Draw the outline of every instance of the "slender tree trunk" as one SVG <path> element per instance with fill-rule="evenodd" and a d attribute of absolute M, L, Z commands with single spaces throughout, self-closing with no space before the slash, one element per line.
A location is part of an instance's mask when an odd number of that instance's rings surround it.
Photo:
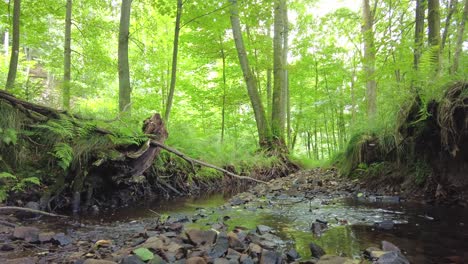
<path fill-rule="evenodd" d="M 466 21 L 468 17 L 468 0 L 465 0 L 464 3 L 463 15 L 457 29 L 457 40 L 454 57 L 453 64 L 451 68 L 451 73 L 458 73 L 459 61 L 463 47 L 464 33 Z"/>
<path fill-rule="evenodd" d="M 4 37 L 4 44 L 3 42 L 4 48 L 4 53 L 5 57 L 8 57 L 9 51 L 9 32 L 7 32 L 9 31 L 5 32 Z"/>
<path fill-rule="evenodd" d="M 315 156 L 316 160 L 318 160 L 320 159 L 319 154 L 319 144 L 318 135 L 317 124 L 317 120 L 314 120 L 314 143 L 315 141 L 314 148 Z"/>
<path fill-rule="evenodd" d="M 5 88 L 6 90 L 10 90 L 14 88 L 16 79 L 18 62 L 19 55 L 20 39 L 20 22 L 21 4 L 21 0 L 14 0 L 13 19 L 13 29 L 12 50 L 10 60 L 8 75 Z"/>
<path fill-rule="evenodd" d="M 425 15 L 424 17 L 425 9 L 425 0 L 416 0 L 415 20 L 415 24 L 414 47 L 414 55 L 413 66 L 415 70 L 419 69 L 420 56 L 421 58 L 423 44 L 424 34 L 424 21 Z"/>
<path fill-rule="evenodd" d="M 362 12 L 363 14 L 363 20 L 362 31 L 364 43 L 364 53 L 363 64 L 366 77 L 366 88 L 367 110 L 369 120 L 373 120 L 375 118 L 377 111 L 377 90 L 375 76 L 375 59 L 376 53 L 374 41 L 373 24 L 373 19 L 372 14 L 370 8 L 369 0 L 363 0 Z"/>
<path fill-rule="evenodd" d="M 165 114 L 165 121 L 168 122 L 172 105 L 176 82 L 177 65 L 178 53 L 178 47 L 180 28 L 180 24 L 183 6 L 183 1 L 181 0 L 177 0 L 177 10 L 175 26 L 174 35 L 173 46 L 172 65 L 171 76 L 171 80 L 170 85 Z"/>
<path fill-rule="evenodd" d="M 62 101 L 63 99 L 62 105 L 64 109 L 68 110 L 70 107 L 70 91 L 71 69 L 71 30 L 72 8 L 72 0 L 67 0 L 66 8 L 65 29 L 64 57 L 64 67 L 63 84 Z"/>
<path fill-rule="evenodd" d="M 232 27 L 233 35 L 240 64 L 246 84 L 248 93 L 254 112 L 259 139 L 260 147 L 267 148 L 271 147 L 271 131 L 267 122 L 263 105 L 256 86 L 256 82 L 251 70 L 245 48 L 241 30 L 237 0 L 230 0 L 231 4 L 230 11 L 230 18 Z"/>
<path fill-rule="evenodd" d="M 451 22 L 451 19 L 456 9 L 457 5 L 457 0 L 450 0 L 449 6 L 448 7 L 448 11 L 445 22 L 445 25 L 442 37 L 441 44 L 441 53 L 443 53 L 448 35 L 449 30 Z"/>
<path fill-rule="evenodd" d="M 287 61 L 289 47 L 288 43 L 289 39 L 289 26 L 287 6 L 287 0 L 284 0 L 283 5 L 284 5 L 283 10 L 283 48 L 282 57 L 284 74 L 283 85 L 283 92 L 285 100 L 285 105 L 284 105 L 286 113 L 286 123 L 287 139 L 289 148 L 292 149 L 291 128 L 291 104 L 289 86 L 288 59 Z"/>
<path fill-rule="evenodd" d="M 283 12 L 285 5 L 284 0 L 275 0 L 274 23 L 274 41 L 273 39 L 274 73 L 273 100 L 272 107 L 272 120 L 271 124 L 272 128 L 272 134 L 276 142 L 275 146 L 284 147 L 285 143 L 284 131 L 285 127 L 285 90 L 284 86 L 285 84 L 284 80 L 285 76 L 283 56 L 284 48 L 283 50 L 284 18 Z"/>
<path fill-rule="evenodd" d="M 131 6 L 132 0 L 122 0 L 120 23 L 119 35 L 118 56 L 119 87 L 119 111 L 120 113 L 124 112 L 131 113 L 131 95 L 130 76 L 129 67 L 128 50 L 129 34 L 130 20 Z"/>
<path fill-rule="evenodd" d="M 352 106 L 351 110 L 352 118 L 352 124 L 355 124 L 356 120 L 356 104 L 355 85 L 355 80 L 357 76 L 356 73 L 356 55 L 354 55 L 353 58 L 353 70 L 351 80 L 350 92 L 351 94 L 351 102 Z"/>
<path fill-rule="evenodd" d="M 440 7 L 439 0 L 428 0 L 428 39 L 432 54 L 432 62 L 437 73 L 439 73 L 440 67 L 440 46 L 441 42 L 440 37 Z"/>
<path fill-rule="evenodd" d="M 223 44 L 222 37 L 220 38 L 221 46 L 222 68 L 223 86 L 222 108 L 222 124 L 221 131 L 221 143 L 225 142 L 224 141 L 225 127 L 225 118 L 226 98 L 226 82 L 227 84 L 226 77 L 226 57 Z"/>

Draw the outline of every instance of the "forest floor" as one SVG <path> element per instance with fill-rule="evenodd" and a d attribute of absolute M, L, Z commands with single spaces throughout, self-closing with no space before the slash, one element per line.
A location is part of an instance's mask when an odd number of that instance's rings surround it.
<path fill-rule="evenodd" d="M 83 215 L 79 218 L 57 219 L 45 218 L 33 215 L 0 216 L 0 260 L 4 263 L 188 263 L 370 263 L 374 261 L 378 263 L 409 263 L 402 250 L 391 243 L 374 237 L 368 240 L 373 247 L 359 248 L 349 248 L 354 242 L 336 242 L 332 248 L 321 240 L 339 228 L 347 230 L 353 226 L 367 224 L 378 230 L 393 230 L 398 224 L 406 222 L 397 211 L 378 209 L 369 210 L 353 209 L 342 201 L 385 202 L 398 206 L 403 199 L 392 187 L 380 188 L 379 193 L 367 192 L 360 181 L 339 178 L 334 169 L 314 169 L 295 173 L 289 176 L 272 180 L 265 184 L 259 184 L 245 192 L 236 195 L 216 206 L 196 207 L 190 212 L 168 214 L 149 209 L 150 217 L 124 221 L 99 222 L 99 218 Z M 288 229 L 301 230 L 295 233 Z M 419 256 L 412 256 L 412 262 Z"/>

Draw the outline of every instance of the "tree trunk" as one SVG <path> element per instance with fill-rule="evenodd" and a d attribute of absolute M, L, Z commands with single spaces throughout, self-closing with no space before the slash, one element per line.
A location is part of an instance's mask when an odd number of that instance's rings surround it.
<path fill-rule="evenodd" d="M 257 84 L 250 68 L 248 59 L 245 48 L 241 30 L 237 0 L 230 0 L 231 4 L 230 11 L 230 18 L 232 27 L 233 35 L 240 64 L 246 84 L 248 93 L 254 112 L 257 128 L 260 147 L 269 148 L 271 144 L 271 133 L 265 114 L 264 108 L 256 86 Z"/>
<path fill-rule="evenodd" d="M 20 39 L 20 22 L 21 4 L 21 0 L 14 0 L 13 21 L 13 29 L 12 50 L 10 60 L 8 75 L 5 88 L 6 90 L 10 90 L 14 88 L 16 79 L 18 62 L 19 55 Z"/>
<path fill-rule="evenodd" d="M 284 76 L 283 83 L 284 81 L 283 88 L 283 92 L 285 100 L 284 106 L 286 113 L 286 124 L 287 138 L 288 146 L 292 151 L 292 146 L 293 146 L 292 142 L 291 133 L 291 105 L 289 87 L 288 59 L 287 61 L 289 47 L 288 43 L 289 39 L 289 26 L 286 0 L 282 1 L 284 6 L 283 10 L 283 31 L 284 29 L 283 38 L 283 50 L 282 54 L 283 58 L 283 64 Z"/>
<path fill-rule="evenodd" d="M 446 42 L 448 35 L 449 30 L 452 16 L 456 9 L 457 5 L 457 0 L 450 0 L 450 2 L 448 8 L 448 13 L 446 17 L 444 30 L 443 33 L 441 43 L 441 53 L 442 53 L 445 47 Z"/>
<path fill-rule="evenodd" d="M 226 55 L 224 49 L 223 41 L 221 35 L 220 41 L 221 47 L 222 67 L 223 87 L 222 107 L 222 116 L 221 139 L 221 143 L 225 142 L 224 141 L 225 129 L 225 118 L 226 98 L 226 81 L 227 83 L 226 76 Z"/>
<path fill-rule="evenodd" d="M 284 133 L 285 125 L 285 90 L 284 86 L 285 84 L 284 80 L 285 76 L 283 56 L 284 48 L 283 50 L 284 18 L 284 12 L 285 0 L 275 0 L 274 23 L 274 38 L 273 42 L 274 70 L 274 79 L 272 107 L 272 119 L 271 123 L 272 131 L 272 135 L 275 141 L 277 141 L 274 146 L 280 147 L 284 147 L 285 143 Z"/>
<path fill-rule="evenodd" d="M 118 61 L 119 83 L 119 112 L 121 113 L 125 112 L 129 114 L 131 113 L 131 93 L 130 78 L 129 65 L 128 52 L 129 32 L 130 20 L 131 6 L 132 0 L 122 0 L 120 23 L 119 35 L 118 54 Z"/>
<path fill-rule="evenodd" d="M 466 21 L 468 17 L 468 0 L 465 0 L 464 3 L 463 15 L 457 29 L 457 40 L 455 52 L 454 57 L 453 64 L 451 68 L 451 73 L 457 73 L 459 65 L 459 61 L 463 47 L 464 33 Z"/>
<path fill-rule="evenodd" d="M 418 70 L 419 66 L 420 59 L 422 52 L 424 33 L 424 22 L 425 4 L 425 0 L 417 0 L 416 2 L 415 19 L 415 25 L 414 46 L 414 57 L 413 66 L 415 70 Z"/>
<path fill-rule="evenodd" d="M 172 106 L 174 93 L 175 89 L 176 79 L 177 67 L 178 51 L 178 47 L 180 28 L 180 24 L 183 6 L 182 0 L 177 0 L 177 10 L 175 26 L 174 35 L 173 46 L 172 63 L 171 74 L 171 78 L 168 98 L 166 104 L 166 106 L 164 118 L 166 122 L 168 122 Z"/>
<path fill-rule="evenodd" d="M 441 44 L 440 37 L 440 9 L 439 0 L 428 0 L 428 39 L 432 54 L 431 56 L 433 65 L 437 73 L 439 72 L 440 68 L 440 42 Z"/>
<path fill-rule="evenodd" d="M 63 92 L 62 96 L 63 102 L 63 108 L 67 110 L 70 108 L 70 91 L 71 69 L 71 28 L 72 6 L 72 0 L 67 0 L 66 8 L 65 29 L 64 57 L 64 64 L 63 87 Z"/>
<path fill-rule="evenodd" d="M 375 67 L 375 58 L 376 54 L 374 41 L 373 24 L 373 19 L 370 8 L 369 0 L 363 0 L 363 5 L 362 10 L 363 20 L 362 31 L 364 43 L 364 51 L 363 64 L 366 77 L 366 88 L 367 110 L 369 120 L 373 120 L 375 118 L 377 111 L 377 106 L 376 102 L 377 98 L 376 92 Z"/>

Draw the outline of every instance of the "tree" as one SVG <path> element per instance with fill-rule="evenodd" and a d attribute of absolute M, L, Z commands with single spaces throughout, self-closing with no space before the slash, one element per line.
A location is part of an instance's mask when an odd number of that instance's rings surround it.
<path fill-rule="evenodd" d="M 440 69 L 440 47 L 441 43 L 440 30 L 440 7 L 439 0 L 428 0 L 428 41 L 431 48 L 432 55 L 431 56 L 434 67 L 437 73 Z"/>
<path fill-rule="evenodd" d="M 363 38 L 364 46 L 364 53 L 363 62 L 364 70 L 366 77 L 366 89 L 367 109 L 368 117 L 372 120 L 376 116 L 377 110 L 376 98 L 377 96 L 377 87 L 375 77 L 375 63 L 376 51 L 374 42 L 373 23 L 373 16 L 370 7 L 369 0 L 363 0 L 362 13 L 363 20 L 362 29 Z"/>
<path fill-rule="evenodd" d="M 454 57 L 453 64 L 451 68 L 451 72 L 453 73 L 457 73 L 459 65 L 459 62 L 461 54 L 463 47 L 463 40 L 466 21 L 468 17 L 468 0 L 464 0 L 464 7 L 462 17 L 458 26 L 457 31 L 457 40 Z"/>
<path fill-rule="evenodd" d="M 180 24 L 182 12 L 183 4 L 182 0 L 177 0 L 177 9 L 175 25 L 173 45 L 172 65 L 171 72 L 171 78 L 168 97 L 167 99 L 164 120 L 168 123 L 170 112 L 172 107 L 173 99 L 175 88 L 176 81 L 177 65 L 179 40 L 180 28 Z"/>
<path fill-rule="evenodd" d="M 283 43 L 284 39 L 283 36 L 285 28 L 284 21 L 285 0 L 275 0 L 274 23 L 274 38 L 273 42 L 274 58 L 274 78 L 272 112 L 272 119 L 271 124 L 273 137 L 276 142 L 275 146 L 283 146 L 285 143 L 284 132 L 286 112 L 286 107 L 285 92 L 286 88 L 285 81 L 284 58 L 283 54 L 285 51 L 283 48 Z"/>
<path fill-rule="evenodd" d="M 8 73 L 7 81 L 5 86 L 6 90 L 10 90 L 14 88 L 16 79 L 18 63 L 19 54 L 20 40 L 20 22 L 21 4 L 21 0 L 14 0 L 13 19 L 13 30 L 12 49 Z"/>
<path fill-rule="evenodd" d="M 250 67 L 241 30 L 237 0 L 230 0 L 231 4 L 230 11 L 230 17 L 232 28 L 233 36 L 240 64 L 246 84 L 248 93 L 254 113 L 256 122 L 260 147 L 269 148 L 271 144 L 271 131 L 266 118 L 265 112 L 258 90 L 257 83 Z"/>
<path fill-rule="evenodd" d="M 415 19 L 415 24 L 414 45 L 414 53 L 413 66 L 416 71 L 418 70 L 419 66 L 420 59 L 422 51 L 424 34 L 424 22 L 425 4 L 425 0 L 417 0 L 416 2 Z"/>
<path fill-rule="evenodd" d="M 128 48 L 129 36 L 130 18 L 131 6 L 132 0 L 122 0 L 121 10 L 120 25 L 119 33 L 118 54 L 118 62 L 119 84 L 119 111 L 131 113 L 131 97 L 130 74 L 129 69 Z"/>
<path fill-rule="evenodd" d="M 63 109 L 70 109 L 70 82 L 71 76 L 70 78 L 71 72 L 71 28 L 72 6 L 72 0 L 67 0 L 66 8 L 65 29 L 64 57 L 64 64 L 63 87 Z"/>

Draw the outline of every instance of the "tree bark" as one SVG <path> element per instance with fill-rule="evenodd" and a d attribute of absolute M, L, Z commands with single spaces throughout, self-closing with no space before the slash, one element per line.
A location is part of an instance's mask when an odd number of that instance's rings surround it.
<path fill-rule="evenodd" d="M 226 88 L 227 84 L 226 75 L 226 56 L 223 43 L 222 36 L 220 38 L 221 49 L 222 65 L 223 90 L 222 103 L 222 113 L 221 136 L 221 143 L 225 142 L 224 141 L 225 131 L 225 120 L 226 100 Z"/>
<path fill-rule="evenodd" d="M 164 118 L 166 122 L 168 122 L 172 105 L 176 82 L 177 65 L 178 53 L 178 48 L 180 29 L 180 24 L 183 6 L 182 0 L 177 0 L 177 11 L 175 25 L 173 45 L 172 63 L 171 74 L 171 78 L 169 92 L 167 101 L 166 106 Z"/>
<path fill-rule="evenodd" d="M 125 112 L 129 114 L 131 113 L 131 93 L 130 76 L 129 65 L 128 50 L 129 34 L 130 20 L 131 6 L 132 0 L 122 0 L 120 23 L 119 35 L 118 54 L 118 61 L 119 83 L 119 112 L 121 113 Z"/>
<path fill-rule="evenodd" d="M 377 111 L 377 102 L 376 104 L 377 96 L 375 74 L 375 59 L 376 53 L 374 41 L 373 24 L 373 19 L 370 8 L 369 0 L 363 0 L 362 12 L 363 20 L 362 31 L 364 43 L 364 51 L 363 64 L 366 77 L 366 90 L 367 108 L 367 112 L 369 120 L 373 120 L 375 118 Z"/>
<path fill-rule="evenodd" d="M 424 33 L 424 22 L 425 4 L 425 0 L 417 0 L 416 2 L 415 19 L 415 25 L 414 46 L 414 55 L 413 66 L 416 71 L 419 69 L 419 65 L 420 59 L 422 52 Z"/>
<path fill-rule="evenodd" d="M 449 30 L 452 16 L 456 9 L 457 5 L 457 0 L 450 0 L 449 6 L 448 7 L 448 11 L 445 22 L 445 25 L 442 37 L 441 44 L 441 53 L 442 53 L 445 47 L 446 42 L 448 35 Z"/>
<path fill-rule="evenodd" d="M 232 27 L 233 35 L 240 64 L 246 84 L 248 93 L 254 113 L 256 122 L 260 146 L 264 148 L 269 148 L 271 141 L 271 131 L 267 122 L 263 105 L 257 89 L 257 84 L 251 70 L 245 48 L 241 30 L 237 0 L 230 0 L 231 4 L 230 11 L 230 18 Z"/>
<path fill-rule="evenodd" d="M 71 69 L 71 28 L 72 6 L 72 0 L 67 0 L 66 8 L 65 29 L 64 57 L 64 65 L 63 88 L 63 93 L 62 97 L 63 101 L 63 108 L 67 110 L 70 108 L 70 91 Z"/>
<path fill-rule="evenodd" d="M 273 138 L 276 142 L 275 146 L 279 147 L 283 147 L 285 143 L 284 131 L 285 127 L 285 90 L 284 86 L 285 84 L 284 80 L 285 76 L 283 56 L 284 49 L 283 48 L 284 21 L 284 12 L 285 0 L 275 0 L 274 21 L 274 34 L 273 43 L 274 71 L 273 92 L 271 125 Z"/>
<path fill-rule="evenodd" d="M 16 79 L 18 62 L 19 55 L 20 39 L 20 22 L 21 4 L 21 0 L 14 0 L 13 19 L 13 23 L 12 50 L 10 60 L 8 75 L 5 88 L 6 90 L 10 90 L 14 88 Z"/>
<path fill-rule="evenodd" d="M 453 64 L 451 68 L 451 73 L 458 73 L 459 61 L 463 47 L 464 33 L 466 21 L 468 17 L 468 0 L 465 0 L 464 3 L 463 15 L 457 29 L 457 40 L 454 57 Z"/>
<path fill-rule="evenodd" d="M 428 0 L 428 39 L 432 54 L 431 56 L 433 65 L 437 73 L 439 72 L 440 68 L 440 46 L 441 42 L 440 37 L 440 7 L 439 0 Z"/>

